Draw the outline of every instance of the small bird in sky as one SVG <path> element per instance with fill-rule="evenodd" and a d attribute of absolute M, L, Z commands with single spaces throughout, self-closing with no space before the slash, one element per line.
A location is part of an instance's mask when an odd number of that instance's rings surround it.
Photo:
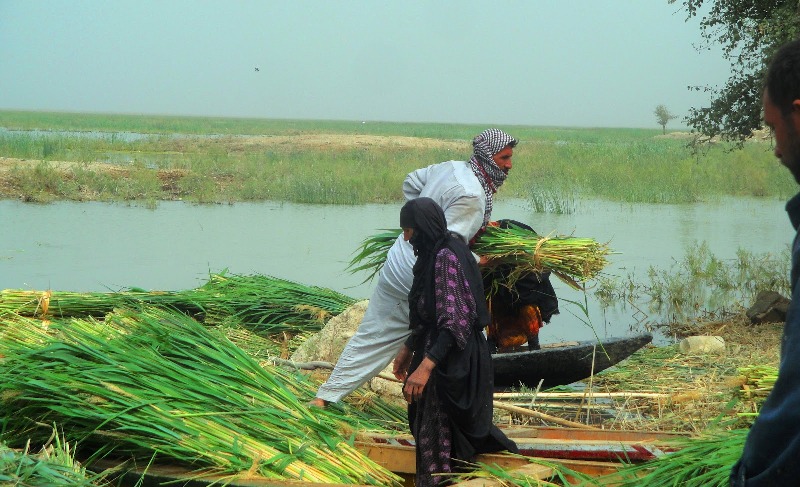
<path fill-rule="evenodd" d="M 260 71 L 258 67 L 255 67 L 255 72 L 259 72 Z"/>

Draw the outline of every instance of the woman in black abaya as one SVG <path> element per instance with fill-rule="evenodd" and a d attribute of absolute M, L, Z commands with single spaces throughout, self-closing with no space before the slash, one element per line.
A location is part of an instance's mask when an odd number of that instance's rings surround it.
<path fill-rule="evenodd" d="M 452 459 L 471 461 L 476 454 L 505 450 L 516 452 L 518 448 L 492 422 L 493 373 L 490 353 L 482 331 L 489 321 L 481 275 L 476 261 L 466 244 L 458 235 L 448 232 L 443 210 L 430 198 L 417 198 L 406 203 L 402 208 L 400 218 L 405 238 L 412 244 L 417 258 L 413 271 L 414 279 L 409 295 L 411 335 L 395 360 L 395 376 L 405 381 L 403 392 L 408 404 L 409 424 L 416 443 L 417 468 L 416 483 L 418 487 L 447 484 L 447 477 L 434 474 L 452 472 L 455 466 Z"/>

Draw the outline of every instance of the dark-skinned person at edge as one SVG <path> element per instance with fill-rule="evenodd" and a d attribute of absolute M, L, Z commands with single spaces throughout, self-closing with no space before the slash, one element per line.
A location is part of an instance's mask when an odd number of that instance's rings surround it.
<path fill-rule="evenodd" d="M 792 486 L 800 485 L 800 286 L 797 281 L 800 276 L 800 233 L 796 233 L 792 246 L 790 278 L 792 297 L 786 316 L 781 346 L 781 356 L 777 380 L 749 431 L 741 457 L 731 470 L 730 485 L 735 487 Z M 774 154 L 794 177 L 796 182 L 800 183 L 800 40 L 795 40 L 782 46 L 773 57 L 768 68 L 763 95 L 764 122 L 772 131 L 774 139 Z M 789 219 L 796 232 L 800 227 L 800 194 L 796 194 L 785 206 Z"/>

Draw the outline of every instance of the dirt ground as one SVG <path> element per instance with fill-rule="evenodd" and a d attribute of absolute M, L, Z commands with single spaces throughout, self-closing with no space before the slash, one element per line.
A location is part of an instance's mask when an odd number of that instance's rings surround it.
<path fill-rule="evenodd" d="M 252 136 L 229 138 L 225 138 L 233 143 L 240 142 L 242 147 L 254 146 L 273 147 L 288 146 L 326 149 L 335 148 L 371 148 L 401 147 L 408 148 L 433 149 L 440 148 L 466 151 L 471 149 L 468 141 L 460 140 L 447 140 L 419 137 L 346 134 L 305 134 L 301 136 Z"/>
<path fill-rule="evenodd" d="M 759 377 L 754 369 L 778 371 L 783 323 L 751 324 L 743 313 L 723 317 L 669 325 L 670 334 L 679 340 L 688 336 L 704 335 L 722 337 L 725 343 L 724 350 L 717 353 L 683 354 L 677 345 L 662 347 L 646 347 L 615 367 L 604 372 L 592 380 L 593 390 L 609 393 L 653 393 L 650 397 L 621 396 L 594 410 L 586 407 L 586 399 L 571 409 L 564 407 L 551 411 L 561 417 L 580 418 L 614 429 L 677 431 L 700 433 L 710 428 L 717 420 L 740 427 L 748 425 L 766 397 L 768 390 L 753 385 L 752 378 Z"/>

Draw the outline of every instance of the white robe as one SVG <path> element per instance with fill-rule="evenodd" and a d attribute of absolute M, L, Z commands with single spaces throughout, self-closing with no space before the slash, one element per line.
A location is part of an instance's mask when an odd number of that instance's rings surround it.
<path fill-rule="evenodd" d="M 385 263 L 378 275 L 378 280 L 359 328 L 346 345 L 327 381 L 319 387 L 316 397 L 331 402 L 337 402 L 383 370 L 395 356 L 410 333 L 408 295 L 413 279 L 413 267 L 415 260 L 412 247 L 400 234 L 388 252 Z M 486 196 L 480 182 L 465 161 L 447 161 L 416 170 L 408 174 L 403 183 L 402 189 L 407 200 L 419 197 L 429 197 L 438 203 L 444 211 L 449 230 L 459 234 L 467 242 L 476 234 L 483 224 Z"/>

